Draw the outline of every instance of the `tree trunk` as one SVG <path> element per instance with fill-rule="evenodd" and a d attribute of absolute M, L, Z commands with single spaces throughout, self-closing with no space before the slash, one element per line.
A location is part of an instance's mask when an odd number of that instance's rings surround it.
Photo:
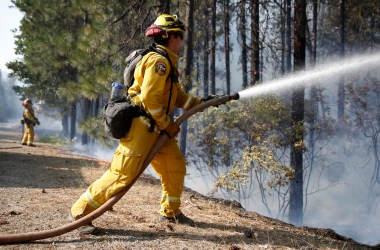
<path fill-rule="evenodd" d="M 225 56 L 226 79 L 226 94 L 229 95 L 230 93 L 230 42 L 229 37 L 230 33 L 229 20 L 229 0 L 224 0 L 224 34 L 225 42 L 224 46 Z"/>
<path fill-rule="evenodd" d="M 70 139 L 73 140 L 75 138 L 76 134 L 76 117 L 77 119 L 76 115 L 77 111 L 76 113 L 76 104 L 74 101 L 71 105 L 71 112 L 70 129 Z"/>
<path fill-rule="evenodd" d="M 203 96 L 205 96 L 205 97 L 209 95 L 209 31 L 209 20 L 210 19 L 206 18 L 203 20 L 205 21 L 204 26 L 204 31 L 203 38 L 204 36 L 203 52 L 204 50 L 203 59 L 203 64 L 204 62 L 203 69 Z M 204 16 L 208 17 L 208 8 L 204 8 Z"/>
<path fill-rule="evenodd" d="M 184 58 L 185 64 L 185 71 L 183 77 L 185 79 L 185 90 L 188 91 L 192 88 L 191 74 L 193 61 L 193 32 L 194 22 L 193 18 L 194 4 L 194 0 L 186 0 L 186 13 L 187 31 L 185 34 Z M 187 130 L 187 120 L 181 124 L 180 143 L 180 147 L 181 151 L 185 156 L 186 152 Z"/>
<path fill-rule="evenodd" d="M 309 140 L 309 144 L 312 150 L 314 143 L 314 127 L 318 114 L 318 90 L 316 86 L 312 85 L 310 88 L 310 105 L 311 109 L 310 126 Z M 317 53 L 316 55 L 317 47 L 317 26 L 318 18 L 317 14 L 318 4 L 318 0 L 313 0 L 313 8 L 312 29 L 312 44 L 311 59 L 311 63 L 314 67 L 316 65 Z"/>
<path fill-rule="evenodd" d="M 210 80 L 210 86 L 209 90 L 210 94 L 215 95 L 216 93 L 216 88 L 215 84 L 216 76 L 216 29 L 216 0 L 212 0 L 211 11 L 211 22 L 210 37 L 211 41 L 210 42 L 210 77 L 209 82 Z"/>
<path fill-rule="evenodd" d="M 293 124 L 293 131 L 291 143 L 291 148 L 290 163 L 295 172 L 294 178 L 290 183 L 289 218 L 290 223 L 297 225 L 303 225 L 303 146 L 303 131 L 304 109 L 304 87 L 299 87 L 293 92 L 292 99 L 292 113 L 291 113 Z M 306 14 L 306 0 L 295 0 L 294 7 L 294 63 L 295 71 L 303 70 L 305 66 L 306 38 L 306 27 L 307 23 Z"/>
<path fill-rule="evenodd" d="M 340 0 L 339 5 L 340 13 L 339 32 L 340 40 L 339 49 L 340 55 L 343 59 L 345 52 L 345 0 Z M 345 86 L 344 79 L 343 76 L 339 83 L 338 88 L 338 120 L 341 125 L 344 120 L 343 117 L 344 117 L 345 107 L 344 103 L 345 101 Z"/>
<path fill-rule="evenodd" d="M 171 1 L 167 0 L 159 0 L 159 11 L 160 13 L 158 14 L 171 14 L 170 11 L 170 5 Z"/>
<path fill-rule="evenodd" d="M 91 100 L 88 99 L 84 97 L 82 99 L 82 112 L 83 120 L 87 120 L 90 116 L 91 112 Z M 86 145 L 89 144 L 89 137 L 87 133 L 85 132 L 83 132 L 82 135 L 82 145 Z"/>
<path fill-rule="evenodd" d="M 242 75 L 242 88 L 244 89 L 248 87 L 248 75 L 247 62 L 247 46 L 246 42 L 247 38 L 246 29 L 246 12 L 245 14 L 246 8 L 246 1 L 242 0 L 239 5 L 240 5 L 240 16 L 239 31 L 241 42 L 242 51 L 241 55 Z"/>
<path fill-rule="evenodd" d="M 286 0 L 286 43 L 287 47 L 286 66 L 286 72 L 290 73 L 292 68 L 292 60 L 291 62 L 292 54 L 292 24 L 291 19 L 292 21 L 291 12 L 292 8 L 291 7 L 291 0 Z"/>
<path fill-rule="evenodd" d="M 65 113 L 62 118 L 62 122 L 61 120 L 62 126 L 62 137 L 64 138 L 68 138 L 69 136 L 69 115 L 66 113 Z"/>
<path fill-rule="evenodd" d="M 284 75 L 285 73 L 285 60 L 286 50 L 285 46 L 286 30 L 286 12 L 287 14 L 286 8 L 286 4 L 283 2 L 286 2 L 282 0 L 281 3 L 280 7 L 281 9 L 281 21 L 280 19 L 281 25 L 281 31 L 280 29 L 281 35 L 281 75 Z"/>
<path fill-rule="evenodd" d="M 251 78 L 250 85 L 255 85 L 260 79 L 260 69 L 259 71 L 260 63 L 259 38 L 259 27 L 260 29 L 259 20 L 259 1 L 257 0 L 251 0 L 251 54 L 250 58 L 251 68 Z"/>

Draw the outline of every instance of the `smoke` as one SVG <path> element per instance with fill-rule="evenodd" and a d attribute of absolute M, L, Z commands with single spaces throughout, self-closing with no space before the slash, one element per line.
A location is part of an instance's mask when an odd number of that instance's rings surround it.
<path fill-rule="evenodd" d="M 16 95 L 16 94 L 12 88 L 15 84 L 15 80 L 8 78 L 7 78 L 4 73 L 4 76 L 2 71 L 0 71 L 0 121 L 4 122 L 10 120 L 15 120 L 19 118 L 21 119 L 18 115 L 18 114 L 22 114 L 23 106 L 22 108 L 20 97 Z"/>
<path fill-rule="evenodd" d="M 369 179 L 370 181 L 374 162 L 371 155 L 366 152 L 368 145 L 368 140 L 363 137 L 358 137 L 353 144 L 343 136 L 339 136 L 328 142 L 328 144 L 324 143 L 321 154 L 321 159 L 316 162 L 317 167 L 312 174 L 309 192 L 313 194 L 308 197 L 307 209 L 305 215 L 305 225 L 316 227 L 330 228 L 334 229 L 337 233 L 344 235 L 362 243 L 373 245 L 379 243 L 380 220 L 376 219 L 380 216 L 378 209 L 370 209 Z"/>

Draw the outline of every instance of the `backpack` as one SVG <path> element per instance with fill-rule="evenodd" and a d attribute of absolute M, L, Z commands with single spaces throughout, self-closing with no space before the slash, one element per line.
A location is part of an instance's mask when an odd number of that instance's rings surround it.
<path fill-rule="evenodd" d="M 129 97 L 125 97 L 118 100 L 113 100 L 109 98 L 104 108 L 104 123 L 106 134 L 116 139 L 121 139 L 127 134 L 130 129 L 132 123 L 132 119 L 141 116 L 145 116 L 150 118 L 150 127 L 149 131 L 153 133 L 155 124 L 154 119 L 147 114 L 142 108 L 136 105 L 131 101 Z M 160 54 L 166 57 L 169 61 L 171 67 L 171 71 L 169 75 L 172 79 L 172 84 L 175 76 L 173 72 L 171 62 L 167 54 L 165 54 L 157 49 L 154 45 L 152 45 L 145 49 L 141 49 L 131 52 L 128 56 L 125 61 L 127 65 L 124 71 L 124 86 L 127 90 L 131 87 L 134 82 L 134 72 L 137 64 L 144 56 L 150 52 L 155 52 Z M 170 90 L 170 96 L 172 92 L 172 87 Z M 168 109 L 170 104 L 170 97 L 169 98 L 169 102 Z"/>
<path fill-rule="evenodd" d="M 121 139 L 127 134 L 130 129 L 132 123 L 132 119 L 141 116 L 145 116 L 149 117 L 145 111 L 138 106 L 132 103 L 129 98 L 123 98 L 116 101 L 109 99 L 107 103 L 104 108 L 104 123 L 106 134 L 116 139 Z M 154 122 L 153 127 L 154 129 Z"/>
<path fill-rule="evenodd" d="M 129 54 L 125 60 L 126 66 L 125 70 L 124 71 L 124 84 L 127 89 L 133 85 L 134 81 L 134 72 L 137 64 L 144 56 L 150 52 L 154 52 L 159 54 L 167 58 L 170 64 L 171 71 L 169 75 L 172 79 L 172 83 L 174 81 L 178 81 L 177 77 L 172 69 L 172 64 L 167 53 L 161 50 L 157 49 L 156 45 L 154 44 L 147 47 L 149 48 L 135 50 Z"/>

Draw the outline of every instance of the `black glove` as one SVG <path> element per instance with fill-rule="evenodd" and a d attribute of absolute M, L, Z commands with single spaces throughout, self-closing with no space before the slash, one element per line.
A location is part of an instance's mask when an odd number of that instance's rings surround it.
<path fill-rule="evenodd" d="M 201 99 L 204 103 L 205 102 L 213 99 L 221 97 L 218 95 L 209 95 L 205 98 Z M 212 105 L 217 108 L 220 106 L 218 105 Z"/>
<path fill-rule="evenodd" d="M 36 119 L 36 124 L 39 125 L 40 125 L 40 123 L 38 119 Z"/>
<path fill-rule="evenodd" d="M 219 97 L 218 95 L 208 95 L 206 98 L 200 99 L 205 102 Z"/>

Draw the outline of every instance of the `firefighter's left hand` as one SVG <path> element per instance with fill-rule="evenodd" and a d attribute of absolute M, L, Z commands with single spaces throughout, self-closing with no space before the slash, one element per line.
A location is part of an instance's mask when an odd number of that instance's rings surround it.
<path fill-rule="evenodd" d="M 180 127 L 175 123 L 171 121 L 167 128 L 164 130 L 162 132 L 167 134 L 169 138 L 174 138 L 180 131 Z"/>

